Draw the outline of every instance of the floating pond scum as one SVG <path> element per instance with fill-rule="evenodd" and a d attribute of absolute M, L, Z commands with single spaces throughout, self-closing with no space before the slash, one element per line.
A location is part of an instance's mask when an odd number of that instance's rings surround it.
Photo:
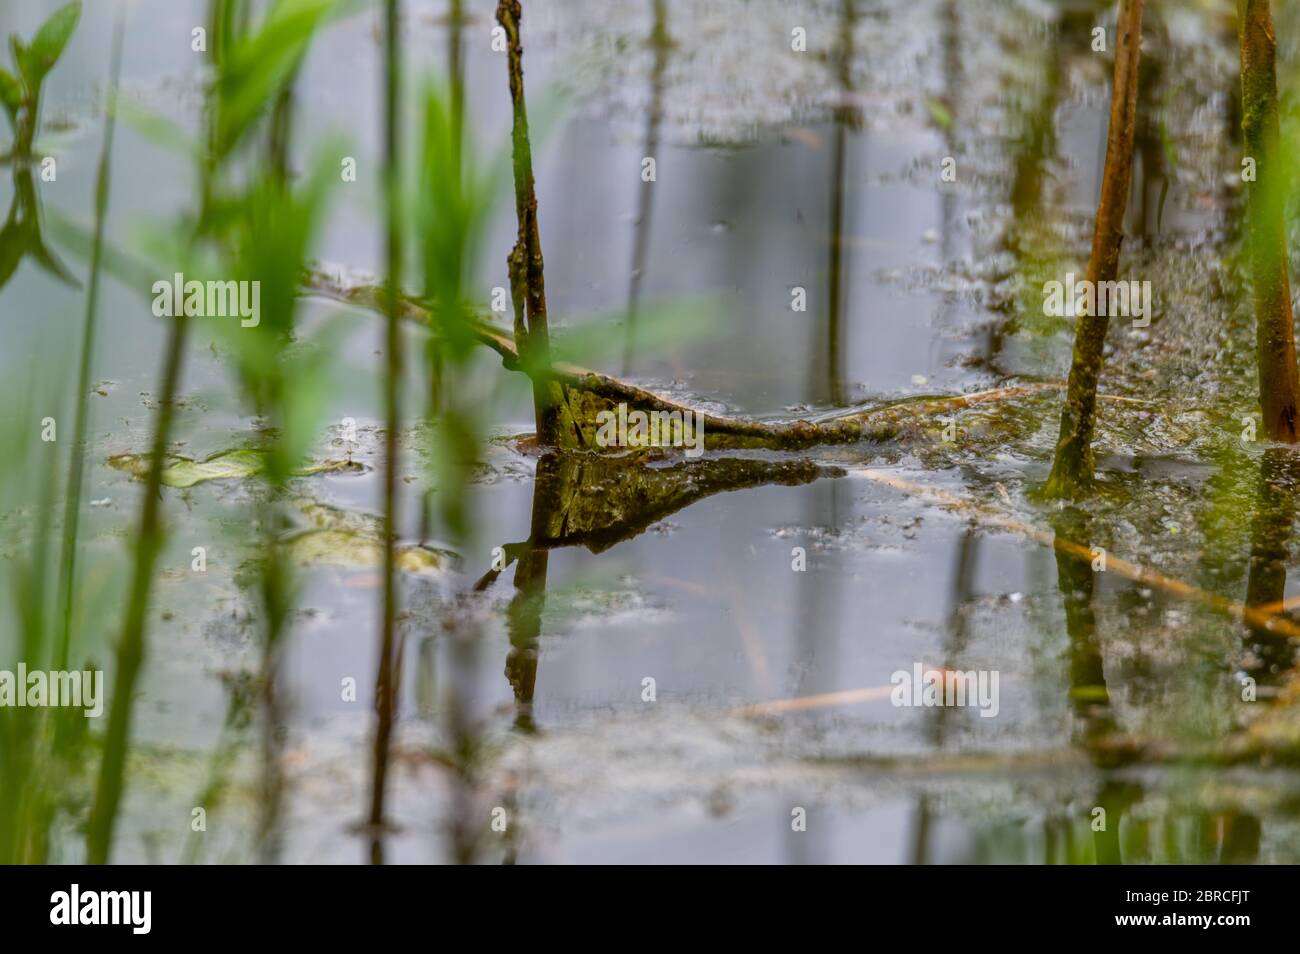
<path fill-rule="evenodd" d="M 1291 864 L 1300 861 L 1300 491 L 1294 303 L 1300 8 L 1266 0 L 1005 2 L 997 0 L 9 0 L 0 9 L 0 201 L 0 318 L 6 330 L 0 386 L 0 862 L 23 865 L 405 863 Z M 59 704 L 72 677 L 101 688 L 92 705 Z M 1145 889 L 1107 914 L 1144 912 Z"/>

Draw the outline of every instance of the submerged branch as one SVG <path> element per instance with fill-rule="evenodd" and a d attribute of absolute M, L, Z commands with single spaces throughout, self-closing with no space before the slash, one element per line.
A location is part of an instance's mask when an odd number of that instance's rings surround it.
<path fill-rule="evenodd" d="M 704 448 L 798 450 L 822 445 L 889 440 L 928 417 L 941 416 L 985 404 L 1017 399 L 1063 388 L 1058 382 L 1035 382 L 1002 387 L 965 395 L 926 398 L 880 407 L 851 409 L 812 420 L 759 420 L 706 413 L 610 375 L 557 360 L 549 365 L 548 377 L 563 390 L 566 424 L 572 431 L 571 446 L 588 451 L 605 451 L 596 441 L 597 414 L 624 404 L 630 409 L 680 415 L 688 422 L 693 414 L 701 414 Z M 350 286 L 317 269 L 304 276 L 304 291 L 378 312 L 384 308 L 383 290 L 371 285 Z M 497 352 L 507 369 L 529 373 L 529 366 L 522 361 L 511 333 L 482 319 L 472 323 L 477 342 Z M 399 299 L 398 316 L 437 331 L 428 309 L 407 299 Z"/>

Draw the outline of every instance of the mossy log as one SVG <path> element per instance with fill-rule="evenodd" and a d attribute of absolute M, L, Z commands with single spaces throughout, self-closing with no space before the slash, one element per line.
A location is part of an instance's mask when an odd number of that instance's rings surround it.
<path fill-rule="evenodd" d="M 709 450 L 730 449 L 801 450 L 821 445 L 890 440 L 925 421 L 984 404 L 1012 400 L 1062 388 L 1058 382 L 1030 382 L 963 395 L 926 398 L 871 408 L 852 408 L 811 419 L 759 420 L 702 412 L 704 447 Z M 596 439 L 600 411 L 615 411 L 619 404 L 646 412 L 680 413 L 684 417 L 701 411 L 607 374 L 562 361 L 551 362 L 546 377 L 561 392 L 556 448 L 599 452 L 627 450 L 600 446 Z M 304 293 L 318 294 L 374 311 L 383 310 L 383 290 L 370 284 L 351 285 L 318 269 L 304 276 Z M 507 369 L 528 373 L 530 369 L 521 361 L 513 335 L 481 318 L 473 324 L 476 340 L 498 353 Z M 399 316 L 437 332 L 430 310 L 413 301 L 403 298 L 399 303 Z"/>

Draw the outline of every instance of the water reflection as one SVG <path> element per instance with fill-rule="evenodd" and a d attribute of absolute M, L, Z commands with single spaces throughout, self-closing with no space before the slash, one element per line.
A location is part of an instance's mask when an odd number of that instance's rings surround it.
<path fill-rule="evenodd" d="M 596 554 L 644 533 L 648 528 L 700 500 L 719 493 L 771 484 L 794 486 L 841 475 L 841 471 L 809 461 L 774 461 L 758 459 L 716 458 L 665 460 L 641 454 L 616 459 L 584 454 L 547 453 L 538 459 L 533 489 L 529 539 L 503 546 L 503 567 L 490 570 L 474 585 L 480 592 L 492 584 L 506 567 L 515 563 L 514 586 L 516 591 L 508 611 L 510 647 L 504 670 L 515 697 L 515 728 L 527 732 L 534 732 L 533 701 L 538 665 L 538 647 L 545 601 L 549 550 L 564 547 L 583 547 Z"/>
<path fill-rule="evenodd" d="M 638 196 L 634 243 L 628 285 L 623 375 L 631 373 L 637 348 L 636 337 L 636 324 L 643 278 L 647 262 L 654 200 L 654 181 L 647 180 L 643 175 Z M 647 43 L 653 54 L 650 84 L 650 102 L 646 114 L 646 127 L 642 157 L 657 160 L 661 122 L 663 118 L 664 76 L 673 41 L 668 31 L 666 0 L 652 0 L 653 23 Z"/>

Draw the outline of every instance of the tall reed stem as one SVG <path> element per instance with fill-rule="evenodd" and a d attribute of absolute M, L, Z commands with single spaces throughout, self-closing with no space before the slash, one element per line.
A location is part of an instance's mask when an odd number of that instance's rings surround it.
<path fill-rule="evenodd" d="M 560 442 L 559 411 L 560 387 L 546 377 L 545 370 L 551 362 L 543 264 L 524 86 L 520 32 L 522 13 L 520 0 L 500 0 L 497 10 L 497 20 L 506 32 L 510 91 L 513 111 L 512 136 L 512 155 L 518 229 L 517 240 L 507 260 L 515 318 L 514 330 L 518 352 L 529 367 L 533 385 L 537 438 L 540 444 L 554 445 Z"/>
<path fill-rule="evenodd" d="M 375 701 L 377 720 L 373 752 L 373 770 L 369 822 L 373 832 L 371 862 L 382 863 L 382 842 L 377 833 L 383 825 L 385 788 L 398 685 L 395 669 L 395 619 L 396 615 L 395 546 L 399 413 L 399 387 L 402 371 L 398 302 L 402 246 L 399 216 L 399 100 L 401 71 L 398 0 L 385 0 L 385 74 L 384 169 L 386 224 L 386 264 L 387 278 L 385 351 L 387 362 L 384 385 L 385 422 L 384 499 L 383 528 L 384 544 L 381 634 Z"/>
<path fill-rule="evenodd" d="M 1107 147 L 1087 277 L 1093 288 L 1098 290 L 1103 282 L 1113 282 L 1117 275 L 1127 203 L 1130 191 L 1136 120 L 1143 0 L 1121 0 L 1117 28 L 1117 39 Z M 1044 496 L 1073 498 L 1085 495 L 1092 486 L 1094 462 L 1092 444 L 1095 421 L 1096 393 L 1102 365 L 1104 342 L 1109 323 L 1108 308 L 1102 307 L 1078 316 L 1072 361 L 1053 467 L 1044 490 Z"/>
<path fill-rule="evenodd" d="M 1276 42 L 1268 0 L 1238 0 L 1243 114 L 1242 126 L 1247 156 L 1255 160 L 1256 180 L 1248 183 L 1248 243 L 1251 257 L 1256 320 L 1259 387 L 1264 433 L 1269 440 L 1293 443 L 1298 441 L 1297 406 L 1300 395 L 1300 372 L 1297 363 L 1287 260 L 1284 215 L 1287 191 L 1280 140 L 1278 97 L 1275 70 Z"/>

